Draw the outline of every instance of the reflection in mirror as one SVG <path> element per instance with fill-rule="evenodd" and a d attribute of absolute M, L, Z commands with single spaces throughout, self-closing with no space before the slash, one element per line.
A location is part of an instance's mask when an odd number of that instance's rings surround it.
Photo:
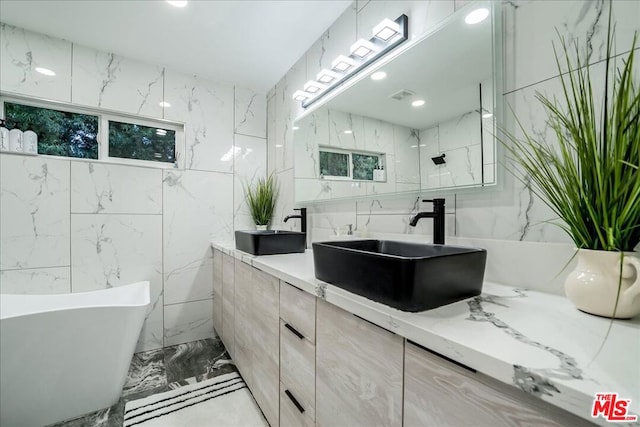
<path fill-rule="evenodd" d="M 308 112 L 296 121 L 294 129 L 294 165 L 296 203 L 300 203 L 393 193 L 481 186 L 495 183 L 494 109 L 496 99 L 493 68 L 495 60 L 492 16 L 472 26 L 465 23 L 464 17 L 479 5 L 471 7 L 464 8 L 455 14 L 442 26 L 388 62 L 377 67 L 370 78 L 365 76 L 318 108 Z"/>

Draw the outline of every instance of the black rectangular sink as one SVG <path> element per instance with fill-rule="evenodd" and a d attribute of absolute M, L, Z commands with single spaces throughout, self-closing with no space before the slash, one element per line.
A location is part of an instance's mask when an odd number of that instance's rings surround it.
<path fill-rule="evenodd" d="M 415 312 L 427 310 L 481 294 L 486 260 L 486 250 L 482 249 L 442 245 L 436 245 L 380 240 L 354 240 L 344 241 L 312 243 L 316 278 L 344 289 L 403 311 Z"/>
<path fill-rule="evenodd" d="M 255 255 L 268 255 L 294 253 L 304 253 L 306 245 L 306 233 L 290 231 L 269 230 L 265 231 L 250 230 L 246 231 L 239 230 L 235 232 L 235 239 L 236 249 Z"/>

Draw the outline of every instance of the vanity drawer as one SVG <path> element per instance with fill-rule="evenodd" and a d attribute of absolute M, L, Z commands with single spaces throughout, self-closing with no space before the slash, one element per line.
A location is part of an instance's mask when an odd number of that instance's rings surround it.
<path fill-rule="evenodd" d="M 295 397 L 305 410 L 305 412 L 313 421 L 315 418 L 315 345 L 305 338 L 300 338 L 296 333 L 297 331 L 289 329 L 284 321 L 281 320 L 280 337 L 280 381 Z"/>
<path fill-rule="evenodd" d="M 307 339 L 315 344 L 316 297 L 281 280 L 280 293 L 280 317 L 303 335 Z"/>
<path fill-rule="evenodd" d="M 309 412 L 299 401 L 292 391 L 281 383 L 280 386 L 280 427 L 311 427 L 315 425 L 313 417 Z M 300 406 L 300 408 L 294 403 L 293 399 L 295 399 Z"/>

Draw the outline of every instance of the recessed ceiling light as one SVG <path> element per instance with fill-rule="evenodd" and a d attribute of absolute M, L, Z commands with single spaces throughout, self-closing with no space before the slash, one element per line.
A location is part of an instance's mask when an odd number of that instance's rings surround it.
<path fill-rule="evenodd" d="M 55 76 L 56 74 L 54 71 L 46 68 L 40 67 L 36 67 L 35 70 L 37 72 L 44 75 L 49 76 Z"/>
<path fill-rule="evenodd" d="M 299 130 L 300 129 L 299 126 L 293 126 L 292 128 L 295 132 L 295 130 Z"/>
<path fill-rule="evenodd" d="M 171 105 L 170 103 L 165 101 L 161 101 L 158 105 L 164 108 L 168 108 L 172 106 Z"/>
<path fill-rule="evenodd" d="M 171 5 L 179 8 L 183 8 L 187 5 L 188 1 L 186 0 L 165 0 Z"/>
<path fill-rule="evenodd" d="M 482 116 L 482 118 L 490 118 L 494 115 L 491 113 L 484 113 Z"/>
<path fill-rule="evenodd" d="M 354 132 L 351 130 L 344 130 L 344 132 L 342 133 L 347 134 L 351 134 Z"/>
<path fill-rule="evenodd" d="M 382 71 L 377 71 L 371 75 L 371 79 L 374 80 L 381 80 L 387 77 L 387 76 L 386 72 Z"/>
<path fill-rule="evenodd" d="M 414 107 L 419 107 L 424 105 L 425 104 L 425 100 L 420 99 L 418 100 L 413 101 L 411 105 Z"/>
<path fill-rule="evenodd" d="M 281 144 L 276 144 L 275 146 L 276 148 L 280 148 L 284 146 Z"/>
<path fill-rule="evenodd" d="M 486 8 L 480 8 L 474 10 L 468 14 L 465 18 L 465 23 L 471 25 L 479 23 L 486 19 L 489 15 L 489 10 Z"/>

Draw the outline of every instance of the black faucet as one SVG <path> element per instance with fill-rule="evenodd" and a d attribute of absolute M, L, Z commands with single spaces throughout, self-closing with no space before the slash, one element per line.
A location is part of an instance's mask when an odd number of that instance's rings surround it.
<path fill-rule="evenodd" d="M 297 208 L 296 211 L 300 211 L 300 215 L 289 215 L 284 218 L 284 222 L 286 223 L 289 219 L 293 219 L 297 218 L 301 220 L 301 232 L 306 232 L 307 230 L 307 215 L 306 213 L 307 209 L 305 208 Z"/>
<path fill-rule="evenodd" d="M 445 244 L 445 198 L 436 198 L 432 200 L 423 200 L 423 202 L 432 202 L 434 207 L 432 212 L 419 212 L 412 218 L 409 225 L 415 227 L 420 219 L 425 218 L 433 218 L 433 236 L 434 244 Z"/>

